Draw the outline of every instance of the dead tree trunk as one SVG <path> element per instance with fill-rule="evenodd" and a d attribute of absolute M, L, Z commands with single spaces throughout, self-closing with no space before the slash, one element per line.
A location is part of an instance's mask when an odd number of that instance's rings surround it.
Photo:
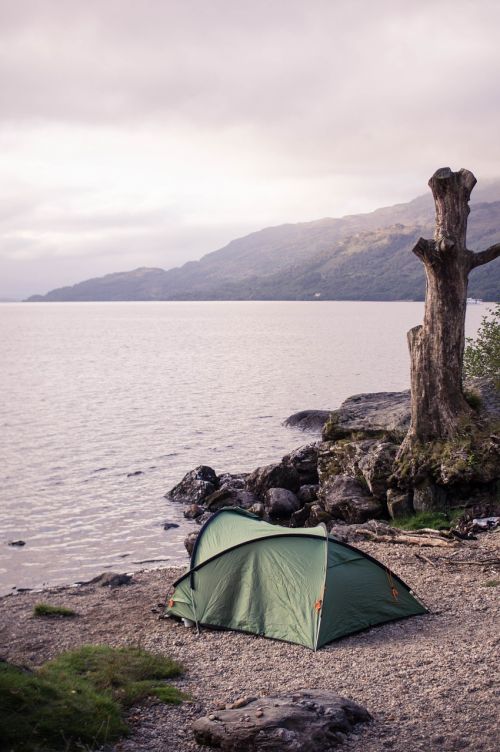
<path fill-rule="evenodd" d="M 424 324 L 409 330 L 408 337 L 411 360 L 411 426 L 400 452 L 400 457 L 417 443 L 424 444 L 430 441 L 452 439 L 458 433 L 461 417 L 470 415 L 470 408 L 464 397 L 462 383 L 463 358 L 465 337 L 464 332 L 468 279 L 471 269 L 488 262 L 500 255 L 500 243 L 480 253 L 474 253 L 466 248 L 466 234 L 469 209 L 468 202 L 476 180 L 470 171 L 463 169 L 455 173 L 448 168 L 441 168 L 428 180 L 435 201 L 436 221 L 434 240 L 419 239 L 413 251 L 424 264 L 426 276 L 426 290 Z"/>

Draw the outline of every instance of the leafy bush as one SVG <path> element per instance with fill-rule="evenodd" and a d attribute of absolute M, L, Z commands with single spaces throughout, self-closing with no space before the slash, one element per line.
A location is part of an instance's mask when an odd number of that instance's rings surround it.
<path fill-rule="evenodd" d="M 180 665 L 163 656 L 158 656 L 133 648 L 112 649 L 106 646 L 86 646 L 77 650 L 64 653 L 34 672 L 0 661 L 0 749 L 21 752 L 51 752 L 55 750 L 79 750 L 107 743 L 127 733 L 127 727 L 123 719 L 123 709 L 144 697 L 153 695 L 164 702 L 179 703 L 184 697 L 177 689 L 164 683 L 164 679 L 178 675 L 181 671 Z"/>
<path fill-rule="evenodd" d="M 467 344 L 464 355 L 464 375 L 468 377 L 481 376 L 487 376 L 494 379 L 498 388 L 500 388 L 500 304 L 496 303 L 495 308 L 489 309 L 488 314 L 483 317 L 476 339 L 467 338 Z"/>

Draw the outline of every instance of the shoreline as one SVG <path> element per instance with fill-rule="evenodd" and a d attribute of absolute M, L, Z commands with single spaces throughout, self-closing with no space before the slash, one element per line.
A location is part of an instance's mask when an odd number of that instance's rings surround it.
<path fill-rule="evenodd" d="M 450 554 L 426 550 L 427 564 L 415 557 L 415 547 L 363 542 L 357 546 L 391 567 L 429 608 L 430 614 L 383 625 L 329 644 L 316 653 L 302 647 L 237 632 L 202 630 L 199 635 L 171 619 L 159 619 L 169 587 L 183 567 L 136 571 L 131 584 L 115 588 L 101 587 L 98 583 L 75 586 L 59 586 L 36 592 L 12 594 L 0 598 L 0 655 L 15 663 L 35 668 L 64 650 L 83 644 L 135 645 L 182 661 L 186 673 L 173 683 L 192 695 L 192 702 L 170 707 L 150 699 L 130 712 L 131 735 L 114 746 L 115 752 L 163 751 L 193 752 L 200 749 L 191 735 L 192 720 L 211 712 L 222 702 L 230 702 L 244 695 L 260 695 L 300 688 L 330 689 L 366 706 L 375 721 L 348 739 L 343 748 L 355 752 L 401 752 L 438 749 L 495 752 L 497 743 L 495 707 L 499 696 L 493 678 L 498 670 L 499 639 L 494 628 L 499 619 L 498 588 L 484 586 L 487 581 L 500 580 L 499 565 L 457 565 L 463 561 L 497 560 L 500 553 L 500 531 L 480 535 L 476 541 L 461 543 Z M 32 617 L 33 605 L 42 598 L 52 604 L 70 607 L 80 615 L 69 620 Z"/>

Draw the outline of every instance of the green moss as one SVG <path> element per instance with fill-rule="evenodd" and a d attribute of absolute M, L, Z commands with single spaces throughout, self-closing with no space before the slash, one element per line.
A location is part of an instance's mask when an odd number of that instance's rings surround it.
<path fill-rule="evenodd" d="M 485 587 L 495 587 L 500 586 L 500 580 L 494 579 L 484 582 L 483 585 Z"/>
<path fill-rule="evenodd" d="M 53 606 L 46 603 L 43 602 L 36 604 L 33 610 L 33 616 L 66 617 L 74 617 L 78 615 L 74 610 L 68 608 L 57 606 Z"/>
<path fill-rule="evenodd" d="M 498 456 L 489 437 L 500 430 L 500 420 L 492 421 L 487 424 L 478 419 L 472 419 L 466 415 L 460 422 L 458 434 L 452 441 L 436 441 L 412 445 L 395 465 L 394 478 L 400 481 L 427 477 L 435 483 L 449 487 L 456 483 L 469 482 L 490 482 L 499 476 Z"/>
<path fill-rule="evenodd" d="M 106 646 L 86 646 L 77 650 L 65 653 L 44 665 L 35 673 L 0 661 L 0 745 L 2 749 L 24 752 L 50 752 L 54 750 L 77 750 L 96 747 L 110 742 L 128 732 L 123 718 L 123 709 L 147 696 L 156 696 L 160 701 L 179 703 L 184 697 L 177 689 L 164 683 L 164 679 L 178 675 L 182 668 L 167 657 L 158 656 L 133 648 L 112 649 Z"/>

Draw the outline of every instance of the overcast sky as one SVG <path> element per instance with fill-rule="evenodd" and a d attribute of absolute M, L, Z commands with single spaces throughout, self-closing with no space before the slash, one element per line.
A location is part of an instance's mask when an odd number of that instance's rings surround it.
<path fill-rule="evenodd" d="M 101 274 L 147 266 L 171 267 L 225 245 L 233 238 L 268 225 L 355 213 L 410 199 L 426 190 L 427 179 L 438 166 L 471 168 L 479 179 L 500 176 L 500 4 L 495 0 L 168 0 L 0 0 L 0 296 L 24 296 Z"/>

